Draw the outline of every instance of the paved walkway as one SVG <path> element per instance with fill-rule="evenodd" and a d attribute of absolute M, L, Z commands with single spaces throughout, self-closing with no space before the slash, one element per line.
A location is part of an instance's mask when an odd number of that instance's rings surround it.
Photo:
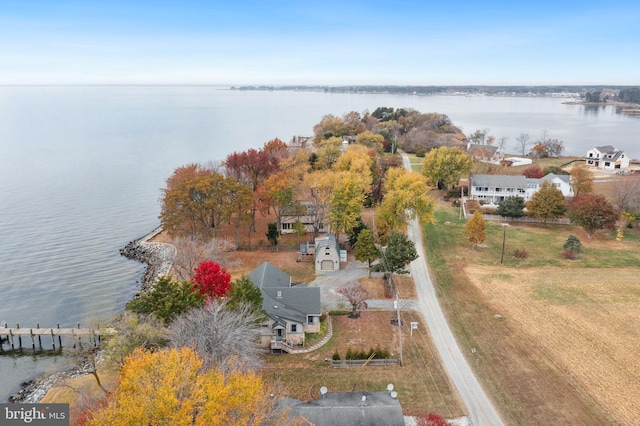
<path fill-rule="evenodd" d="M 297 350 L 292 350 L 290 353 L 294 354 L 307 353 L 314 351 L 325 345 L 332 337 L 332 321 L 331 316 L 327 316 L 327 335 L 321 339 L 321 340 L 306 348 Z"/>

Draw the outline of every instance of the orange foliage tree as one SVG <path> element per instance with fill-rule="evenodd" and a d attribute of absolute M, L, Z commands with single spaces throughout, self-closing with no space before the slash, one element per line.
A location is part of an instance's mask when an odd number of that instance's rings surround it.
<path fill-rule="evenodd" d="M 125 360 L 120 373 L 120 383 L 106 405 L 91 413 L 88 425 L 220 425 L 275 425 L 288 423 L 285 412 L 277 407 L 270 395 L 270 390 L 256 373 L 235 371 L 225 375 L 216 370 L 202 370 L 202 360 L 189 348 L 152 351 L 136 350 Z"/>

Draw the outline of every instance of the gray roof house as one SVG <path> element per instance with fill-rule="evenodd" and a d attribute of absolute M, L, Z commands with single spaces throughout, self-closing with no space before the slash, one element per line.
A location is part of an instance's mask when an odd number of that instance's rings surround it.
<path fill-rule="evenodd" d="M 268 317 L 261 326 L 261 342 L 263 346 L 288 352 L 292 351 L 295 346 L 304 346 L 305 333 L 314 333 L 320 330 L 321 303 L 319 287 L 308 287 L 304 285 L 292 286 L 290 276 L 266 261 L 248 274 L 254 285 L 261 290 L 263 297 L 262 307 Z"/>
<path fill-rule="evenodd" d="M 509 196 L 519 196 L 524 198 L 525 202 L 530 200 L 533 195 L 539 190 L 541 184 L 546 181 L 552 182 L 562 193 L 566 197 L 573 197 L 573 192 L 569 175 L 556 175 L 551 173 L 541 178 L 527 178 L 521 175 L 494 175 L 476 174 L 472 175 L 469 181 L 469 198 L 475 200 L 483 200 L 488 203 L 498 204 Z"/>
<path fill-rule="evenodd" d="M 405 423 L 400 402 L 388 392 L 328 392 L 316 400 L 306 402 L 285 397 L 284 403 L 291 409 L 292 416 L 301 416 L 304 425 L 323 426 L 404 426 Z"/>

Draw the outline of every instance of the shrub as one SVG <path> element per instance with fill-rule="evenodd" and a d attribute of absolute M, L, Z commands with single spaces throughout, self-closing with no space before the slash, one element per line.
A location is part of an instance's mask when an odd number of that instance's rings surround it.
<path fill-rule="evenodd" d="M 338 353 L 337 348 L 332 357 L 332 359 L 337 361 L 341 360 L 340 354 Z"/>
<path fill-rule="evenodd" d="M 421 146 L 417 148 L 415 152 L 416 157 L 423 158 L 426 156 L 426 149 L 423 147 Z"/>
<path fill-rule="evenodd" d="M 577 253 L 580 252 L 581 248 L 581 243 L 579 239 L 574 235 L 569 235 L 569 236 L 563 246 L 563 249 L 573 251 Z"/>
<path fill-rule="evenodd" d="M 528 254 L 525 249 L 516 249 L 514 255 L 515 258 L 522 259 L 526 259 L 528 256 Z"/>
<path fill-rule="evenodd" d="M 346 353 L 345 358 L 347 360 L 352 360 L 357 359 L 356 356 L 356 352 L 354 351 L 350 348 L 349 347 Z"/>
<path fill-rule="evenodd" d="M 566 259 L 571 260 L 575 260 L 577 257 L 577 252 L 573 250 L 569 249 L 565 249 L 562 253 L 563 258 Z"/>

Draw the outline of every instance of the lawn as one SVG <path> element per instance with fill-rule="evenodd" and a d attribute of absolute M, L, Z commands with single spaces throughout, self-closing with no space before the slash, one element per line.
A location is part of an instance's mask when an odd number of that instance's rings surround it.
<path fill-rule="evenodd" d="M 325 386 L 331 391 L 384 391 L 389 383 L 393 383 L 405 415 L 425 416 L 431 412 L 436 412 L 448 418 L 456 418 L 466 414 L 463 406 L 440 366 L 437 354 L 433 352 L 430 336 L 421 318 L 411 311 L 402 311 L 403 331 L 403 366 L 374 367 L 332 368 L 329 361 L 337 351 L 343 360 L 348 349 L 368 351 L 377 347 L 388 349 L 393 358 L 399 358 L 398 328 L 390 322 L 397 317 L 394 311 L 364 311 L 359 319 L 351 319 L 346 316 L 333 316 L 333 337 L 325 346 L 312 353 L 291 355 L 270 355 L 263 374 L 268 382 L 277 384 L 285 389 L 287 396 L 305 400 L 318 398 L 320 387 Z M 420 323 L 411 335 L 409 323 L 414 321 Z"/>
<path fill-rule="evenodd" d="M 487 242 L 474 251 L 461 234 L 463 221 L 459 219 L 458 211 L 440 201 L 435 223 L 425 227 L 425 242 L 441 303 L 462 348 L 476 348 L 475 354 L 465 351 L 485 387 L 490 392 L 506 424 L 531 425 L 544 424 L 553 419 L 555 424 L 633 424 L 638 421 L 632 416 L 640 409 L 636 354 L 639 346 L 637 328 L 640 309 L 640 288 L 636 285 L 640 270 L 640 247 L 638 230 L 625 229 L 625 238 L 620 242 L 615 241 L 615 232 L 601 231 L 589 240 L 580 228 L 566 225 L 528 225 L 514 224 L 506 229 L 504 264 L 500 265 L 504 228 L 498 223 L 487 222 Z M 562 246 L 570 234 L 578 236 L 584 248 L 576 261 L 562 259 Z M 513 255 L 516 248 L 527 250 L 527 259 L 517 259 Z"/>

